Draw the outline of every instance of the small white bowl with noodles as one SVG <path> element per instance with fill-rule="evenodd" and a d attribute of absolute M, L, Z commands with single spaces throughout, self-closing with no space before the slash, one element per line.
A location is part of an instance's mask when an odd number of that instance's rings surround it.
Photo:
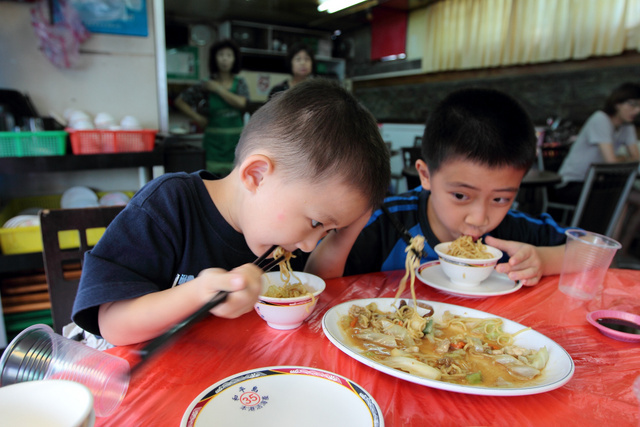
<path fill-rule="evenodd" d="M 471 287 L 477 286 L 491 275 L 498 261 L 502 258 L 503 254 L 499 249 L 483 244 L 480 239 L 475 243 L 470 236 L 462 236 L 452 242 L 439 243 L 434 249 L 438 255 L 443 272 L 448 276 L 452 283 L 462 286 Z"/>
<path fill-rule="evenodd" d="M 254 307 L 259 316 L 265 320 L 269 326 L 275 329 L 288 330 L 297 328 L 309 317 L 315 308 L 320 295 L 325 289 L 325 281 L 319 277 L 311 274 L 299 272 L 291 272 L 288 278 L 279 272 L 269 272 L 262 275 L 262 291 L 258 301 Z"/>

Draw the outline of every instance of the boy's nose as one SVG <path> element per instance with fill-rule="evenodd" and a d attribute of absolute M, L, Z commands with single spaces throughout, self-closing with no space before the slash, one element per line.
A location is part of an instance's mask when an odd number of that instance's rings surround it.
<path fill-rule="evenodd" d="M 298 243 L 297 247 L 304 252 L 311 252 L 316 247 L 319 242 L 327 233 L 322 232 L 320 233 L 314 233 Z"/>
<path fill-rule="evenodd" d="M 304 240 L 306 241 L 303 241 L 298 244 L 298 248 L 304 252 L 310 253 L 308 252 L 310 252 L 314 249 L 318 242 L 319 241 L 315 240 L 313 242 L 309 240 Z"/>
<path fill-rule="evenodd" d="M 466 222 L 471 225 L 476 227 L 480 227 L 485 226 L 488 222 L 487 209 L 483 204 L 478 204 L 473 207 L 467 215 Z"/>

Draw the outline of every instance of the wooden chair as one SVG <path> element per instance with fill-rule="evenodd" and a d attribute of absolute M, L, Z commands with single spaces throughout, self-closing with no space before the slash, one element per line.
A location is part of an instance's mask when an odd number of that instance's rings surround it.
<path fill-rule="evenodd" d="M 549 202 L 548 207 L 562 208 L 574 211 L 569 227 L 577 227 L 612 237 L 622 214 L 624 207 L 638 172 L 638 162 L 608 164 L 602 163 L 591 165 L 577 204 L 573 206 Z"/>
<path fill-rule="evenodd" d="M 122 206 L 84 208 L 74 209 L 46 209 L 39 212 L 43 246 L 43 259 L 51 304 L 51 308 L 54 330 L 61 335 L 63 327 L 71 322 L 71 314 L 80 279 L 79 270 L 81 269 L 85 252 L 93 247 L 105 229 L 124 207 Z M 66 246 L 74 246 L 74 242 L 76 247 L 69 248 Z"/>

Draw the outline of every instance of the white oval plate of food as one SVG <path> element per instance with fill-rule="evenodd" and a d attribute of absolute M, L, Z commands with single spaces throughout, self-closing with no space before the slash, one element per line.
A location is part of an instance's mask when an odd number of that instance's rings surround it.
<path fill-rule="evenodd" d="M 462 297 L 471 297 L 478 298 L 503 295 L 517 291 L 522 287 L 522 283 L 511 280 L 506 274 L 500 273 L 494 270 L 489 277 L 476 286 L 471 287 L 467 287 L 453 283 L 445 274 L 441 267 L 439 260 L 424 263 L 416 270 L 416 277 L 425 284 L 446 293 Z"/>
<path fill-rule="evenodd" d="M 439 323 L 446 310 L 454 315 L 478 319 L 502 319 L 502 331 L 515 335 L 513 345 L 537 351 L 545 347 L 548 353 L 548 359 L 540 374 L 530 380 L 518 384 L 506 382 L 499 385 L 487 386 L 463 384 L 428 378 L 391 367 L 369 357 L 364 353 L 373 353 L 371 346 L 367 349 L 362 347 L 346 334 L 340 324 L 343 317 L 349 315 L 349 310 L 354 304 L 363 307 L 375 302 L 379 311 L 390 312 L 395 310 L 393 298 L 377 298 L 347 301 L 332 308 L 323 317 L 322 325 L 324 333 L 335 346 L 351 357 L 372 368 L 400 379 L 438 389 L 474 395 L 509 396 L 531 395 L 550 391 L 565 385 L 574 374 L 575 366 L 571 357 L 560 345 L 542 334 L 510 320 L 484 312 L 460 306 L 438 302 L 418 300 L 418 305 L 425 304 L 431 306 L 434 311 L 433 318 Z M 423 315 L 428 312 L 425 308 L 418 307 L 418 314 Z M 408 305 L 413 307 L 413 300 L 405 299 Z M 378 345 L 386 351 L 391 350 Z M 496 374 L 491 372 L 487 376 Z"/>
<path fill-rule="evenodd" d="M 296 426 L 317 426 L 346 425 L 356 427 L 385 427 L 380 407 L 369 393 L 357 384 L 335 373 L 314 368 L 295 366 L 274 366 L 255 369 L 235 374 L 220 381 L 204 390 L 189 406 L 183 416 L 181 426 L 186 427 L 213 426 L 212 425 L 279 427 Z"/>

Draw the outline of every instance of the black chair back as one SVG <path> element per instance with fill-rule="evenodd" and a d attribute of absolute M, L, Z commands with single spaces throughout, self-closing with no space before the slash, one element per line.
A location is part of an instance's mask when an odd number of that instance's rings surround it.
<path fill-rule="evenodd" d="M 124 207 L 122 206 L 84 208 L 74 209 L 47 209 L 40 211 L 40 222 L 43 245 L 43 258 L 50 299 L 54 330 L 61 335 L 63 327 L 71 322 L 71 314 L 80 279 L 78 275 L 72 272 L 81 268 L 85 252 L 93 247 L 93 239 L 87 238 L 87 229 L 93 235 L 101 233 L 97 229 L 106 228 Z M 67 246 L 69 241 L 74 242 L 73 238 L 70 238 L 68 230 L 73 230 L 77 231 L 79 245 L 74 248 L 61 248 L 61 240 L 65 242 L 62 246 Z M 65 239 L 59 239 L 59 232 L 68 232 L 63 235 Z"/>
<path fill-rule="evenodd" d="M 638 170 L 638 162 L 628 162 L 630 163 L 596 164 L 591 165 L 571 222 L 571 226 L 580 228 L 613 237 L 615 230 L 636 177 Z"/>
<path fill-rule="evenodd" d="M 414 146 L 412 147 L 402 147 L 403 163 L 404 161 L 403 171 L 402 173 L 405 177 L 408 189 L 412 189 L 420 185 L 420 180 L 417 172 L 415 166 L 416 160 L 421 158 L 421 146 Z"/>

